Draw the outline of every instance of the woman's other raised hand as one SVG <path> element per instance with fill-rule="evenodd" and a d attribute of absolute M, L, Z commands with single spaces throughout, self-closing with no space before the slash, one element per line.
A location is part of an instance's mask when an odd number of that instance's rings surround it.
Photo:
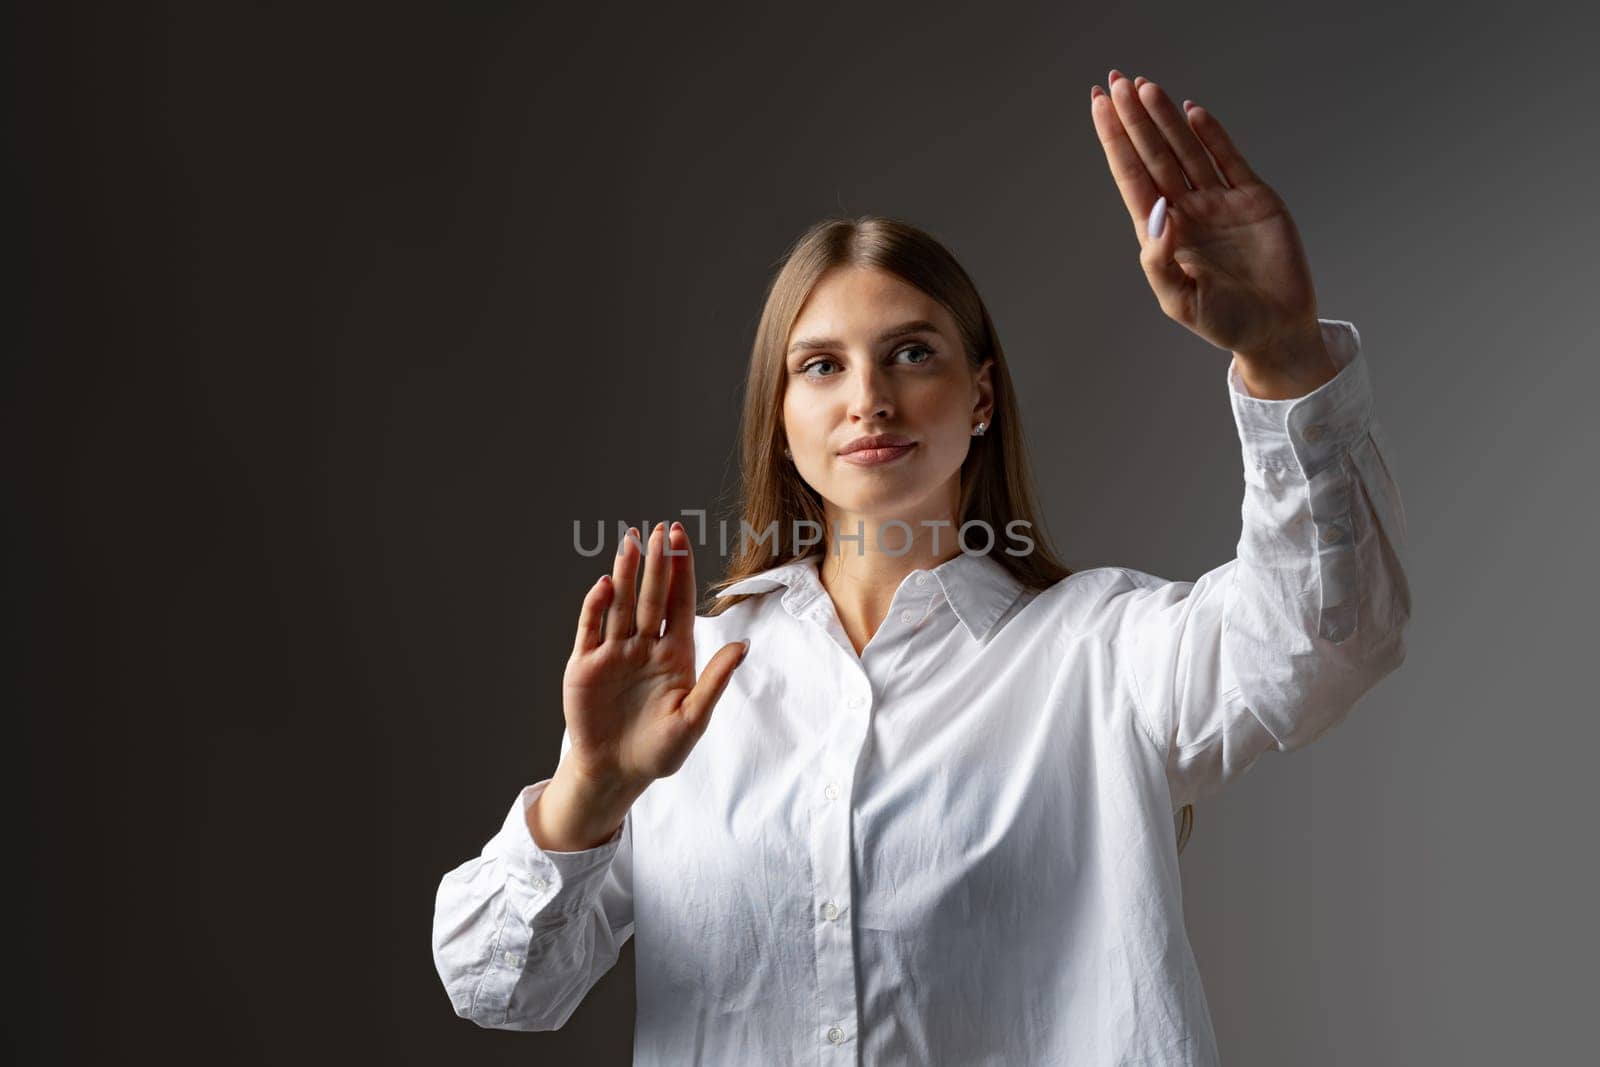
<path fill-rule="evenodd" d="M 1163 312 L 1204 339 L 1264 371 L 1284 366 L 1291 370 L 1325 366 L 1310 266 L 1295 224 L 1283 199 L 1254 172 L 1218 119 L 1206 109 L 1187 100 L 1182 111 L 1159 85 L 1141 77 L 1131 80 L 1112 69 L 1107 90 L 1091 87 L 1091 116 L 1113 178 L 1128 211 L 1141 249 L 1141 264 Z"/>

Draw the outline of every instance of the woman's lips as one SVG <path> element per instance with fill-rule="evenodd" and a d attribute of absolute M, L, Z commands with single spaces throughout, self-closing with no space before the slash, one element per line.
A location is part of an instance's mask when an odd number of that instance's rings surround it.
<path fill-rule="evenodd" d="M 916 447 L 915 443 L 908 445 L 866 449 L 842 454 L 841 458 L 849 463 L 865 466 L 873 466 L 895 461 Z"/>

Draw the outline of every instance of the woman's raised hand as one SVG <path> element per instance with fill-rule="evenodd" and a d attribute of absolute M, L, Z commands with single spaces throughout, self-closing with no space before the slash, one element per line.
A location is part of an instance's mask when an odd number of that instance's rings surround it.
<path fill-rule="evenodd" d="M 1131 217 L 1141 248 L 1140 261 L 1161 307 L 1168 316 L 1219 348 L 1271 364 L 1282 355 L 1317 347 L 1320 338 L 1312 274 L 1295 225 L 1282 198 L 1253 172 L 1215 115 L 1195 104 L 1185 114 L 1156 83 L 1140 78 L 1137 83 L 1112 70 L 1108 95 L 1097 86 L 1091 88 L 1091 115 L 1112 174 Z M 1164 211 L 1154 211 L 1164 196 Z"/>
<path fill-rule="evenodd" d="M 676 773 L 705 730 L 713 709 L 745 652 L 744 642 L 733 642 L 716 651 L 696 682 L 694 632 L 696 592 L 692 551 L 686 531 L 678 522 L 653 528 L 646 547 L 642 588 L 634 595 L 641 548 L 637 531 L 629 527 L 611 572 L 592 587 L 583 601 L 574 646 L 563 677 L 563 707 L 570 740 L 571 773 L 600 792 L 639 794 L 654 780 Z"/>

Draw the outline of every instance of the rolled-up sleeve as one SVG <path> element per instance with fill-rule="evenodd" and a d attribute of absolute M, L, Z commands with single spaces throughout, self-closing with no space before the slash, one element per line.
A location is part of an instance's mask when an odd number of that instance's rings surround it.
<path fill-rule="evenodd" d="M 1404 567 L 1405 517 L 1388 450 L 1375 415 L 1372 383 L 1358 332 L 1351 322 L 1323 319 L 1318 321 L 1338 371 L 1334 378 L 1302 397 L 1275 401 L 1252 397 L 1230 362 L 1226 380 L 1244 460 L 1243 522 L 1236 557 L 1193 581 L 1171 581 L 1124 567 L 1108 599 L 1113 639 L 1125 655 L 1133 700 L 1150 739 L 1165 762 L 1175 808 L 1215 791 L 1241 774 L 1266 750 L 1289 750 L 1308 744 L 1344 718 L 1358 700 L 1403 661 L 1411 598 Z"/>
<path fill-rule="evenodd" d="M 489 1029 L 554 1030 L 561 1027 L 593 986 L 618 960 L 621 947 L 633 933 L 631 812 L 609 840 L 593 848 L 574 852 L 545 851 L 533 841 L 524 814 L 552 779 L 546 779 L 521 789 L 497 832 L 479 854 L 444 875 L 436 893 L 431 940 L 435 966 L 457 1014 Z M 564 735 L 563 754 L 571 744 Z"/>

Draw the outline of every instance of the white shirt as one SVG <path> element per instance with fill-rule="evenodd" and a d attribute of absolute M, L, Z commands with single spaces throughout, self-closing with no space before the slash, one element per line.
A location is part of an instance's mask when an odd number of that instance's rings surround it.
<path fill-rule="evenodd" d="M 1173 812 L 1236 779 L 1265 751 L 1294 749 L 1322 735 L 1404 659 L 1410 596 L 1400 557 L 1405 540 L 1402 502 L 1385 460 L 1359 335 L 1350 322 L 1320 320 L 1339 375 L 1303 398 L 1270 401 L 1249 396 L 1231 363 L 1226 378 L 1242 449 L 1245 489 L 1237 557 L 1193 581 L 1173 582 L 1120 566 L 1078 571 L 1042 593 L 1026 591 L 991 557 L 965 554 L 905 577 L 882 624 L 858 658 L 810 559 L 775 567 L 721 593 L 771 592 L 695 622 L 697 673 L 724 643 L 752 638 L 700 741 L 677 773 L 650 785 L 610 841 L 584 852 L 544 852 L 531 840 L 523 814 L 550 779 L 521 789 L 496 836 L 440 883 L 432 932 L 435 963 L 456 1012 L 487 1028 L 559 1029 L 633 936 L 638 977 L 634 1064 L 1110 1064 L 1215 1065 L 1219 1059 L 1205 995 L 1184 926 Z"/>

